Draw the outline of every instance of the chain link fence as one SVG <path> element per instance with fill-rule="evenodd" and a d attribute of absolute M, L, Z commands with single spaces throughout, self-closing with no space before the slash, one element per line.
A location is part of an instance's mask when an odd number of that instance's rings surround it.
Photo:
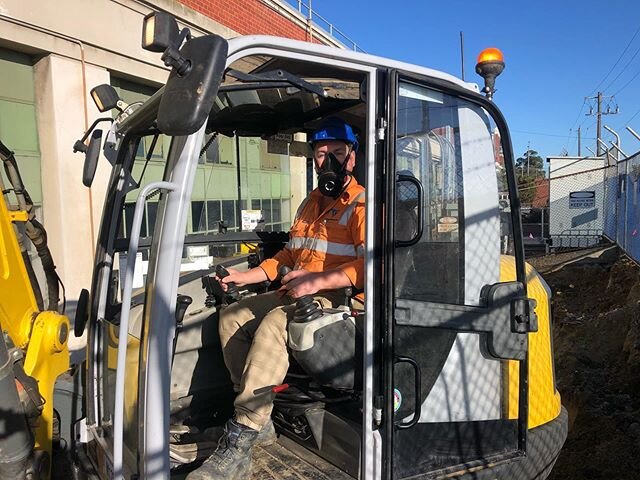
<path fill-rule="evenodd" d="M 605 179 L 606 165 L 603 158 L 554 157 L 549 159 L 550 163 L 549 196 L 549 235 L 550 243 L 553 249 L 580 248 L 587 248 L 595 246 L 601 242 L 604 233 L 605 219 L 605 195 L 606 186 Z"/>
<path fill-rule="evenodd" d="M 640 188 L 640 151 L 630 157 L 617 161 L 610 156 L 603 158 L 550 157 L 548 222 L 548 234 L 544 234 L 551 249 L 586 248 L 595 246 L 606 240 L 616 243 L 632 258 L 640 263 L 640 208 L 639 204 Z M 523 228 L 531 214 L 523 207 Z M 527 236 L 525 228 L 525 241 Z"/>
<path fill-rule="evenodd" d="M 545 207 L 539 208 L 523 206 L 521 212 L 523 235 L 525 247 L 529 253 L 538 252 L 544 252 L 548 251 L 549 243 L 548 244 L 549 234 L 549 208 Z"/>
<path fill-rule="evenodd" d="M 606 182 L 607 190 L 605 210 L 605 236 L 610 240 L 616 243 L 631 257 L 636 261 L 640 263 L 640 208 L 639 204 L 640 188 L 640 152 L 610 166 L 606 170 Z"/>

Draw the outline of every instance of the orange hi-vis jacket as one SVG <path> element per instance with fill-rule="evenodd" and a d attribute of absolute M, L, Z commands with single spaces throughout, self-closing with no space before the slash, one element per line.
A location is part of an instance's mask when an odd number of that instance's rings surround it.
<path fill-rule="evenodd" d="M 273 257 L 262 262 L 260 266 L 272 281 L 277 277 L 279 267 L 284 265 L 294 269 L 302 269 L 313 272 L 321 272 L 340 268 L 347 276 L 356 289 L 362 289 L 364 285 L 365 221 L 365 190 L 352 176 L 344 192 L 321 213 L 320 208 L 322 195 L 318 189 L 313 190 L 300 206 L 289 234 L 290 239 L 286 246 Z M 363 299 L 363 295 L 359 294 L 356 298 Z"/>

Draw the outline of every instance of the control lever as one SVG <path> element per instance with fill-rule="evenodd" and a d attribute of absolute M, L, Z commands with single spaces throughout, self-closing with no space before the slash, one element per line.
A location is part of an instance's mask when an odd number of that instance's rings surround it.
<path fill-rule="evenodd" d="M 305 295 L 297 299 L 296 304 L 296 309 L 294 313 L 294 322 L 309 322 L 323 315 L 322 312 L 318 304 L 314 300 L 312 295 Z M 284 265 L 279 268 L 278 272 L 281 279 L 293 270 L 289 267 Z"/>
<path fill-rule="evenodd" d="M 238 288 L 234 282 L 230 282 L 226 284 L 227 286 L 226 297 L 227 303 L 233 303 L 238 301 L 240 296 Z M 221 279 L 222 279 L 230 275 L 225 267 L 221 265 L 216 265 L 215 270 L 216 276 Z"/>
<path fill-rule="evenodd" d="M 202 287 L 205 291 L 207 295 L 205 299 L 205 307 L 210 308 L 214 307 L 222 303 L 224 299 L 225 293 L 220 285 L 218 281 L 208 275 L 206 275 L 201 278 L 202 283 Z"/>
<path fill-rule="evenodd" d="M 191 297 L 186 295 L 178 295 L 175 313 L 176 322 L 176 326 L 182 327 L 183 320 L 187 309 L 192 303 L 193 301 Z"/>
<path fill-rule="evenodd" d="M 178 336 L 179 332 L 183 330 L 183 322 L 184 316 L 188 307 L 192 304 L 193 300 L 190 296 L 184 295 L 178 295 L 177 300 L 175 312 L 175 317 L 176 323 L 174 337 L 173 342 L 172 361 L 172 365 L 176 349 Z"/>

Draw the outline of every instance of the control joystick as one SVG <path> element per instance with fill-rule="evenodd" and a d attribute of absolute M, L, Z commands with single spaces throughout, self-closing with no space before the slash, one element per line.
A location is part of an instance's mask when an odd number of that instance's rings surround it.
<path fill-rule="evenodd" d="M 314 300 L 312 295 L 305 295 L 297 299 L 296 304 L 296 308 L 293 321 L 298 323 L 309 322 L 323 315 L 322 312 L 318 304 Z M 287 266 L 281 266 L 278 271 L 280 278 L 281 279 L 293 270 Z"/>
<path fill-rule="evenodd" d="M 239 291 L 237 286 L 234 282 L 226 283 L 227 288 L 226 295 L 227 303 L 232 303 L 237 302 L 240 296 Z M 217 265 L 215 269 L 215 273 L 218 278 L 222 279 L 230 275 L 225 267 L 221 265 Z"/>

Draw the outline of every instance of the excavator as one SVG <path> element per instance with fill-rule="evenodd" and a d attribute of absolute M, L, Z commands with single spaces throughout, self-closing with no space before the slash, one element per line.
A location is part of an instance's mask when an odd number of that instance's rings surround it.
<path fill-rule="evenodd" d="M 59 307 L 60 282 L 47 241 L 46 230 L 35 217 L 32 200 L 24 186 L 14 153 L 0 140 L 0 158 L 8 185 L 0 174 L 0 185 L 3 194 L 0 198 L 0 321 L 3 337 L 0 343 L 0 394 L 1 416 L 0 453 L 0 478 L 48 478 L 51 462 L 54 437 L 54 425 L 57 421 L 53 398 L 55 381 L 69 370 L 69 353 L 67 342 L 70 332 L 69 319 L 63 314 L 65 306 Z M 38 279 L 30 251 L 35 251 L 43 279 Z M 45 300 L 39 281 L 44 283 Z"/>
<path fill-rule="evenodd" d="M 90 94 L 104 116 L 95 121 L 73 148 L 84 155 L 83 184 L 92 186 L 98 161 L 109 161 L 111 170 L 95 252 L 92 284 L 80 293 L 73 325 L 75 335 L 88 335 L 84 364 L 68 371 L 69 320 L 58 311 L 57 277 L 43 248 L 49 303 L 42 302 L 22 237 L 42 246 L 42 233 L 29 210 L 28 197 L 15 174 L 11 176 L 17 209 L 0 200 L 1 343 L 3 428 L 0 438 L 1 478 L 58 478 L 149 479 L 183 478 L 216 448 L 214 431 L 232 415 L 233 389 L 223 362 L 217 328 L 220 311 L 239 299 L 278 288 L 278 281 L 222 291 L 213 275 L 224 276 L 226 267 L 249 268 L 278 252 L 288 241 L 294 183 L 302 178 L 306 194 L 314 187 L 307 136 L 327 117 L 338 117 L 353 126 L 360 143 L 354 175 L 367 190 L 364 306 L 352 302 L 354 291 L 345 291 L 343 306 L 326 310 L 299 300 L 296 317 L 288 327 L 289 371 L 283 384 L 271 387 L 277 442 L 254 448 L 252 479 L 542 479 L 548 476 L 567 436 L 567 414 L 555 385 L 549 288 L 540 275 L 525 262 L 513 155 L 507 123 L 492 98 L 505 62 L 499 49 L 482 51 L 475 70 L 485 79 L 483 89 L 443 72 L 362 53 L 268 36 L 243 36 L 227 40 L 212 34 L 195 37 L 166 12 L 153 12 L 143 19 L 142 48 L 158 53 L 171 72 L 166 83 L 144 102 L 126 104 L 109 84 L 94 87 Z"/>

